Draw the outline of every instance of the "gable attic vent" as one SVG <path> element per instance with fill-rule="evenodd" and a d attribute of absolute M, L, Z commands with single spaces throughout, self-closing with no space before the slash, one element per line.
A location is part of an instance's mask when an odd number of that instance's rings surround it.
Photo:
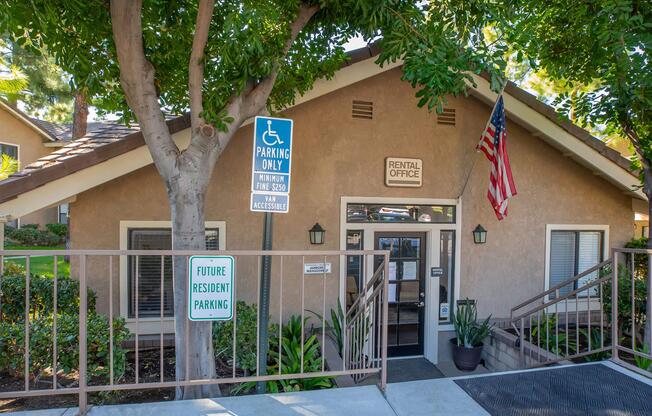
<path fill-rule="evenodd" d="M 442 112 L 442 113 L 437 114 L 437 124 L 448 125 L 450 125 L 455 126 L 456 122 L 455 113 L 455 109 L 453 108 L 444 108 Z"/>
<path fill-rule="evenodd" d="M 361 119 L 373 119 L 373 102 L 368 101 L 352 100 L 352 118 Z"/>

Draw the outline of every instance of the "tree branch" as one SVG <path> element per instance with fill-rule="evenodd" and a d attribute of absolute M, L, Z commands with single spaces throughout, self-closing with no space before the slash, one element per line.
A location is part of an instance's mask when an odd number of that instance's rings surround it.
<path fill-rule="evenodd" d="M 205 123 L 201 115 L 203 111 L 203 98 L 202 89 L 204 74 L 204 65 L 205 49 L 208 39 L 210 25 L 214 9 L 215 0 L 201 0 L 199 4 L 195 30 L 193 40 L 189 66 L 189 87 L 190 107 L 191 127 L 194 134 L 202 134 L 202 128 Z M 213 133 L 207 135 L 211 136 L 215 133 L 213 128 Z"/>
<path fill-rule="evenodd" d="M 210 167 L 215 162 L 239 127 L 244 121 L 259 113 L 264 107 L 275 83 L 282 60 L 286 57 L 293 43 L 311 18 L 319 9 L 319 5 L 312 6 L 302 3 L 295 19 L 290 25 L 290 35 L 283 49 L 281 58 L 275 63 L 270 74 L 259 83 L 249 82 L 240 94 L 234 94 L 225 106 L 226 113 L 234 119 L 228 132 L 218 132 L 215 140 L 211 140 L 200 133 L 193 133 L 190 144 L 185 153 L 196 155 L 210 152 Z M 196 29 L 195 37 L 200 32 Z M 193 41 L 193 49 L 197 42 Z M 198 25 L 200 20 L 198 15 Z M 190 115 L 194 117 L 199 115 Z"/>
<path fill-rule="evenodd" d="M 254 87 L 252 91 L 247 96 L 244 102 L 243 112 L 243 121 L 257 114 L 263 109 L 272 90 L 279 71 L 282 59 L 286 57 L 292 45 L 301 31 L 319 9 L 319 5 L 309 5 L 302 3 L 300 7 L 296 19 L 290 24 L 290 36 L 285 45 L 281 58 L 274 65 L 270 74 Z"/>
<path fill-rule="evenodd" d="M 145 141 L 152 155 L 154 162 L 163 178 L 167 180 L 173 175 L 176 158 L 180 151 L 172 139 L 159 103 L 154 80 L 154 68 L 146 58 L 144 52 L 141 20 L 142 0 L 111 0 L 111 21 L 120 70 L 120 80 L 128 103 L 131 109 L 135 114 Z"/>

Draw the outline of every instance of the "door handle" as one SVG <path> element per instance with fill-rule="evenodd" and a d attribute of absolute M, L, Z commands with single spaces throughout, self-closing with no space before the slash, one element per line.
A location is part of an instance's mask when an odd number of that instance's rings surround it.
<path fill-rule="evenodd" d="M 420 308 L 423 308 L 425 306 L 425 302 L 424 301 L 420 301 L 420 302 L 415 303 L 416 306 Z"/>

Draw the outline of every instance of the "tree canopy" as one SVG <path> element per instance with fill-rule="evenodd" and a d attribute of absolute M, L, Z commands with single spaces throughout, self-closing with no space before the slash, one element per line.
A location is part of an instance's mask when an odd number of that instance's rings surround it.
<path fill-rule="evenodd" d="M 297 14 L 300 3 L 296 0 L 222 1 L 212 17 L 206 43 L 203 91 L 203 118 L 223 130 L 228 116 L 224 111 L 226 102 L 234 95 L 243 92 L 249 83 L 264 79 L 279 64 L 278 76 L 267 103 L 270 108 L 280 109 L 292 103 L 296 93 L 306 92 L 318 78 L 332 76 L 346 59 L 342 44 L 357 34 L 369 41 L 378 40 L 383 48 L 379 63 L 404 59 L 404 79 L 419 89 L 420 104 L 434 108 L 441 106 L 444 94 L 462 94 L 470 77 L 466 72 L 489 71 L 497 89 L 503 81 L 503 51 L 495 44 L 485 43 L 482 29 L 495 15 L 492 2 L 444 1 L 421 2 L 388 0 L 320 1 L 306 2 L 318 10 L 286 53 L 285 48 L 290 26 Z M 120 74 L 112 31 L 109 4 L 103 0 L 76 2 L 61 0 L 37 0 L 30 2 L 3 0 L 0 4 L 12 13 L 2 15 L 1 30 L 12 34 L 22 47 L 36 51 L 46 47 L 59 65 L 71 74 L 74 87 L 86 87 L 95 105 L 104 110 L 121 114 L 128 119 L 134 119 L 120 84 Z M 145 0 L 142 9 L 142 33 L 146 57 L 154 68 L 156 88 L 161 105 L 169 112 L 180 113 L 190 109 L 188 86 L 188 60 L 192 46 L 199 1 L 194 0 Z"/>
<path fill-rule="evenodd" d="M 55 63 L 53 58 L 45 51 L 36 52 L 21 48 L 12 38 L 8 37 L 0 41 L 0 46 L 4 51 L 4 61 L 0 64 L 14 73 L 14 79 L 20 81 L 15 88 L 9 89 L 0 88 L 0 94 L 11 104 L 15 106 L 20 102 L 24 105 L 24 109 L 33 116 L 57 123 L 63 123 L 72 121 L 73 103 L 73 94 L 68 81 L 69 76 L 59 67 Z"/>
<path fill-rule="evenodd" d="M 618 133 L 628 138 L 639 156 L 641 167 L 649 167 L 652 159 L 652 63 L 650 59 L 652 44 L 652 3 L 648 0 L 594 0 L 586 2 L 569 2 L 561 0 L 554 0 L 543 2 L 520 0 L 515 2 L 513 14 L 508 18 L 509 23 L 503 26 L 506 40 L 535 68 L 544 70 L 550 77 L 563 84 L 566 91 L 562 91 L 556 101 L 564 114 L 569 115 L 572 109 L 573 120 L 581 125 L 604 125 L 607 133 Z M 652 187 L 647 193 L 652 195 Z M 591 86 L 579 90 L 583 86 Z"/>

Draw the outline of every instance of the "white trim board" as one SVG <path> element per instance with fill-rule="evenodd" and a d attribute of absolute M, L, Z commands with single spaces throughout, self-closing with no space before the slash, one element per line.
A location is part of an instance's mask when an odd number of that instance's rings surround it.
<path fill-rule="evenodd" d="M 119 263 L 119 278 L 120 316 L 125 318 L 127 326 L 130 331 L 135 332 L 135 325 L 136 319 L 128 317 L 128 275 L 127 270 L 128 264 L 126 256 L 120 256 Z M 119 238 L 120 250 L 127 250 L 129 229 L 136 228 L 171 228 L 171 221 L 142 221 L 124 220 L 120 222 Z M 155 318 L 139 318 L 139 334 L 160 334 L 161 321 L 163 322 L 163 333 L 174 333 L 174 317 L 165 317 L 161 320 L 157 317 Z M 217 228 L 219 231 L 219 239 L 218 237 L 219 250 L 226 250 L 226 221 L 205 221 L 205 228 Z"/>
<path fill-rule="evenodd" d="M 530 131 L 540 132 L 540 138 L 563 152 L 574 155 L 574 159 L 593 172 L 598 173 L 610 182 L 618 186 L 622 189 L 641 199 L 646 200 L 647 198 L 640 188 L 640 183 L 639 179 L 580 140 L 546 117 L 523 102 L 504 92 L 505 108 L 507 112 L 507 117 L 513 119 Z M 494 103 L 497 98 L 497 94 L 491 90 L 489 82 L 477 75 L 472 74 L 478 88 L 470 88 L 470 93 L 488 103 Z"/>
<path fill-rule="evenodd" d="M 49 134 L 42 128 L 36 124 L 30 119 L 12 107 L 2 100 L 0 100 L 0 107 L 17 119 L 21 121 L 40 136 L 44 138 L 49 142 L 57 141 Z"/>
<path fill-rule="evenodd" d="M 3 141 L 0 141 L 0 145 L 10 146 L 12 147 L 16 147 L 17 151 L 17 155 L 16 160 L 17 160 L 19 164 L 18 168 L 20 171 L 20 168 L 22 164 L 20 159 L 21 153 L 21 145 L 17 143 L 11 143 Z"/>
<path fill-rule="evenodd" d="M 609 258 L 610 249 L 609 234 L 609 225 L 573 224 L 546 224 L 545 235 L 545 252 L 544 275 L 544 291 L 548 290 L 550 286 L 550 277 L 551 231 L 603 231 L 603 238 L 602 257 L 604 261 Z M 568 312 L 575 312 L 577 309 L 586 311 L 584 299 L 576 301 L 568 301 Z M 590 306 L 591 310 L 599 310 L 599 301 L 590 300 Z M 559 312 L 566 312 L 565 305 L 558 305 Z M 547 303 L 550 299 L 548 294 L 544 299 Z"/>
<path fill-rule="evenodd" d="M 340 250 L 346 250 L 346 230 L 363 230 L 363 250 L 373 250 L 375 241 L 373 237 L 375 232 L 389 231 L 408 232 L 426 232 L 426 273 L 425 280 L 426 306 L 424 328 L 424 357 L 436 365 L 438 359 L 438 332 L 449 330 L 450 324 L 439 322 L 439 288 L 429 276 L 430 267 L 440 264 L 439 241 L 435 240 L 443 230 L 455 230 L 455 268 L 452 305 L 454 305 L 460 294 L 462 227 L 462 199 L 444 199 L 397 197 L 362 197 L 342 196 L 340 200 Z M 424 205 L 451 205 L 456 207 L 456 222 L 449 224 L 427 223 L 347 223 L 347 203 L 374 203 Z M 343 261 L 340 265 L 340 300 L 344 305 L 346 293 L 346 265 Z"/>

